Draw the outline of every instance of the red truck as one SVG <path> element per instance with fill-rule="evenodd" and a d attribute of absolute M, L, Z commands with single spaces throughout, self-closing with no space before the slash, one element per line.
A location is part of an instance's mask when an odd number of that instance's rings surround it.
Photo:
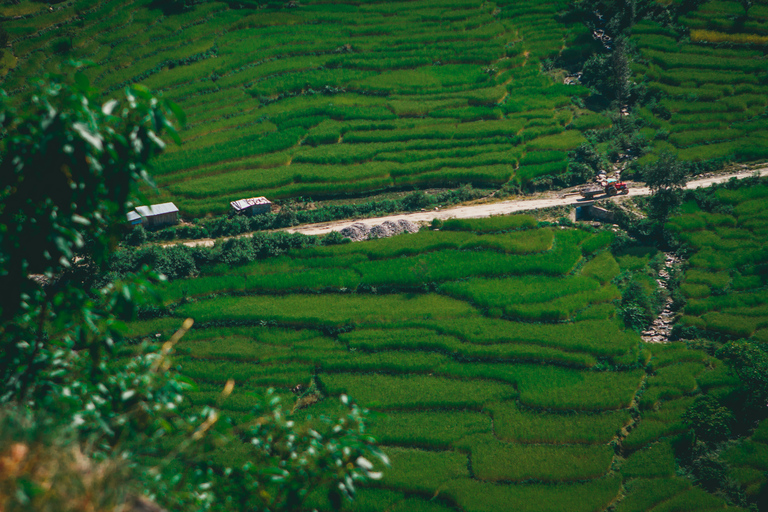
<path fill-rule="evenodd" d="M 608 179 L 593 185 L 589 185 L 580 189 L 579 191 L 582 196 L 587 199 L 592 199 L 596 196 L 603 194 L 610 196 L 614 196 L 620 194 L 628 194 L 629 192 L 627 185 L 625 182 L 612 179 Z"/>

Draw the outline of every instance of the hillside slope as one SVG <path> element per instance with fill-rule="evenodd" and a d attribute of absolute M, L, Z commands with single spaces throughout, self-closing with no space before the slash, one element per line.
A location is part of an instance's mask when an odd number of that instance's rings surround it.
<path fill-rule="evenodd" d="M 589 50 L 592 40 L 583 24 L 560 24 L 556 15 L 567 4 L 562 1 L 489 3 L 476 0 L 382 3 L 302 3 L 296 8 L 232 9 L 225 3 L 203 3 L 184 13 L 166 15 L 151 2 L 90 2 L 79 0 L 61 9 L 6 23 L 19 64 L 5 79 L 4 89 L 21 93 L 30 79 L 53 69 L 66 57 L 92 59 L 98 66 L 86 72 L 95 86 L 109 93 L 126 84 L 138 81 L 178 102 L 189 116 L 182 148 L 173 148 L 157 163 L 155 174 L 162 198 L 176 201 L 186 216 L 226 211 L 230 200 L 262 194 L 272 198 L 363 193 L 381 189 L 471 183 L 499 186 L 511 180 L 521 183 L 566 172 L 568 152 L 584 141 L 581 130 L 609 125 L 605 117 L 576 106 L 571 98 L 588 95 L 586 87 L 562 84 L 562 75 L 542 74 L 542 65 L 578 38 Z"/>

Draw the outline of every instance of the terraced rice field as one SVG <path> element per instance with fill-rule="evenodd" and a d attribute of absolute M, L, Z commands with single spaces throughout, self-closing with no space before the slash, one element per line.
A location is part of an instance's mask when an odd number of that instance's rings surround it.
<path fill-rule="evenodd" d="M 704 382 L 714 383 L 724 371 L 712 357 L 681 345 L 645 346 L 636 332 L 624 329 L 614 302 L 621 294 L 612 280 L 622 272 L 653 276 L 648 266 L 652 250 L 609 252 L 614 233 L 536 226 L 531 217 L 515 216 L 521 222 L 503 222 L 498 218 L 447 223 L 448 229 L 344 245 L 313 247 L 235 267 L 221 264 L 205 269 L 199 278 L 171 282 L 165 294 L 171 315 L 131 325 L 134 336 L 173 330 L 185 316 L 196 319 L 195 327 L 178 346 L 179 369 L 200 384 L 192 399 L 196 404 L 214 404 L 227 378 L 236 380 L 236 392 L 218 406 L 237 421 L 247 421 L 253 392 L 275 386 L 290 403 L 297 400 L 288 390 L 317 374 L 331 396 L 345 393 L 379 413 L 371 429 L 393 461 L 382 482 L 364 489 L 348 510 L 599 511 L 614 503 L 621 511 L 722 509 L 725 503 L 676 476 L 671 440 L 687 429 L 680 418 Z M 228 465 L 247 459 L 247 444 L 221 455 Z M 293 413 L 316 415 L 334 406 L 331 399 Z M 322 496 L 312 496 L 312 506 L 329 510 Z"/>
<path fill-rule="evenodd" d="M 160 190 L 156 202 L 173 200 L 188 218 L 226 212 L 230 200 L 262 194 L 272 198 L 359 195 L 384 190 L 435 186 L 524 184 L 567 174 L 569 152 L 583 143 L 585 131 L 610 125 L 609 117 L 576 106 L 590 91 L 579 85 L 563 85 L 563 71 L 544 72 L 559 55 L 562 61 L 578 60 L 593 51 L 585 24 L 557 16 L 568 4 L 567 0 L 526 1 L 435 0 L 428 2 L 308 2 L 281 4 L 206 2 L 180 13 L 166 13 L 150 0 L 119 1 L 75 0 L 49 9 L 29 0 L 3 8 L 13 51 L 3 50 L 4 89 L 21 101 L 30 82 L 69 58 L 90 60 L 97 65 L 86 72 L 95 87 L 110 95 L 129 83 L 141 83 L 180 104 L 189 117 L 182 147 L 173 147 L 157 162 L 154 174 Z M 686 160 L 756 160 L 768 157 L 764 114 L 768 99 L 768 64 L 764 51 L 768 30 L 768 7 L 755 4 L 746 20 L 740 2 L 711 0 L 681 19 L 681 33 L 644 20 L 631 31 L 641 57 L 634 67 L 637 81 L 643 81 L 660 100 L 638 112 L 646 125 L 641 131 L 654 149 L 641 163 L 669 150 Z"/>
<path fill-rule="evenodd" d="M 278 3 L 259 10 L 253 2 L 243 2 L 242 10 L 221 2 L 206 2 L 180 14 L 165 14 L 149 0 L 121 1 L 78 0 L 57 6 L 53 13 L 27 0 L 14 7 L 13 12 L 31 11 L 30 17 L 5 22 L 18 64 L 5 78 L 3 88 L 21 99 L 30 82 L 46 71 L 55 71 L 64 57 L 92 60 L 97 65 L 86 72 L 93 84 L 108 95 L 131 83 L 141 83 L 179 103 L 189 118 L 182 148 L 173 147 L 156 163 L 154 175 L 161 191 L 155 201 L 174 200 L 187 217 L 227 211 L 230 200 L 262 194 L 272 198 L 361 194 L 383 189 L 455 185 L 469 183 L 499 186 L 511 180 L 522 183 L 566 172 L 568 152 L 583 142 L 582 130 L 610 124 L 608 118 L 577 107 L 571 99 L 589 94 L 585 87 L 562 85 L 562 76 L 542 73 L 542 61 L 555 56 L 587 28 L 579 24 L 563 25 L 555 16 L 568 2 L 437 0 L 426 2 L 304 2 L 292 9 Z"/>
<path fill-rule="evenodd" d="M 768 62 L 765 51 L 768 40 L 768 6 L 756 3 L 745 19 L 742 2 L 711 0 L 679 20 L 684 31 L 678 32 L 651 22 L 643 22 L 634 27 L 632 39 L 637 45 L 642 58 L 634 67 L 636 81 L 646 81 L 649 92 L 660 96 L 657 104 L 641 110 L 640 115 L 647 125 L 642 131 L 651 142 L 655 152 L 645 158 L 649 160 L 662 151 L 670 151 L 687 161 L 735 159 L 745 161 L 763 159 L 768 156 L 766 141 L 768 132 L 764 114 L 768 101 Z"/>
<path fill-rule="evenodd" d="M 768 294 L 765 290 L 766 278 L 764 270 L 766 249 L 768 204 L 768 186 L 762 185 L 734 190 L 717 190 L 715 198 L 729 206 L 732 213 L 709 213 L 701 210 L 694 201 L 684 204 L 685 214 L 671 221 L 671 225 L 681 239 L 690 245 L 693 253 L 690 259 L 690 268 L 681 289 L 688 300 L 684 310 L 683 324 L 707 331 L 709 335 L 730 338 L 753 338 L 768 342 Z"/>
<path fill-rule="evenodd" d="M 669 225 L 690 248 L 690 267 L 681 286 L 681 290 L 687 301 L 679 325 L 695 330 L 687 335 L 722 340 L 750 339 L 759 343 L 768 342 L 768 299 L 765 268 L 768 231 L 765 224 L 768 217 L 768 184 L 763 183 L 734 190 L 720 189 L 712 194 L 713 205 L 720 205 L 716 212 L 702 210 L 694 200 L 684 204 L 684 214 L 672 220 Z M 742 440 L 724 451 L 722 459 L 732 467 L 731 475 L 751 498 L 765 495 L 768 450 L 766 434 L 767 422 L 763 421 L 752 437 Z M 726 400 L 736 379 L 723 367 L 719 367 L 698 383 L 710 393 Z"/>

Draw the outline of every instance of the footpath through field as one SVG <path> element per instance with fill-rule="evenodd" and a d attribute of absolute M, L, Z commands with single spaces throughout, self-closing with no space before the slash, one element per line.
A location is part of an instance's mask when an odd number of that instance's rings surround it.
<path fill-rule="evenodd" d="M 561 195 L 554 193 L 548 193 L 549 197 L 530 199 L 522 199 L 440 209 L 370 218 L 356 219 L 348 219 L 324 223 L 310 224 L 286 228 L 285 231 L 302 233 L 308 235 L 321 235 L 340 230 L 354 222 L 360 222 L 370 227 L 381 224 L 387 221 L 397 221 L 403 219 L 416 223 L 423 222 L 429 222 L 436 218 L 444 220 L 451 218 L 480 218 L 517 212 L 561 206 L 588 204 L 592 201 L 586 201 L 576 193 Z M 700 188 L 727 181 L 732 178 L 742 179 L 757 174 L 764 176 L 768 175 L 768 167 L 763 167 L 756 169 L 751 169 L 690 181 L 685 188 L 691 189 Z M 629 196 L 639 196 L 650 195 L 650 189 L 646 187 L 630 187 Z M 188 246 L 212 246 L 215 241 L 211 239 L 194 240 L 183 243 Z M 162 245 L 174 245 L 172 242 Z M 248 236 L 249 233 L 238 236 Z"/>

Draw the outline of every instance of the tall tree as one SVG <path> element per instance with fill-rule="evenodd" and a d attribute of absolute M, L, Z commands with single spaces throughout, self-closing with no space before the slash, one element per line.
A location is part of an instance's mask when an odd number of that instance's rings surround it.
<path fill-rule="evenodd" d="M 29 452 L 27 427 L 15 438 L 5 436 L 4 421 L 20 409 L 31 410 L 32 419 L 19 422 L 30 426 L 43 422 L 62 437 L 97 451 L 99 460 L 119 460 L 129 468 L 140 492 L 153 494 L 160 503 L 177 510 L 208 510 L 216 504 L 222 510 L 298 510 L 311 490 L 325 488 L 335 509 L 340 507 L 343 495 L 351 496 L 357 484 L 380 477 L 373 464 L 386 463 L 386 458 L 365 431 L 366 411 L 347 400 L 340 414 L 330 415 L 311 425 L 297 425 L 273 394 L 253 398 L 255 422 L 236 432 L 217 421 L 218 413 L 207 407 L 189 414 L 176 411 L 191 383 L 171 370 L 170 351 L 192 324 L 190 319 L 163 347 L 145 346 L 128 363 L 112 365 L 110 355 L 121 342 L 120 319 L 135 318 L 136 308 L 152 294 L 152 271 L 93 289 L 92 271 L 79 272 L 85 266 L 96 268 L 103 264 L 124 230 L 125 214 L 140 182 L 147 181 L 151 158 L 164 148 L 163 134 L 180 141 L 172 122 L 184 116 L 174 104 L 154 98 L 144 86 L 127 87 L 121 99 L 100 104 L 85 76 L 76 72 L 71 79 L 58 76 L 39 82 L 28 113 L 15 110 L 6 102 L 0 110 L 3 132 L 0 167 L 0 405 L 0 453 L 13 452 L 22 462 Z M 88 503 L 62 480 L 37 482 L 34 474 L 18 479 L 0 470 L 0 500 L 5 489 L 11 488 L 10 502 L 0 501 L 0 508 L 42 510 L 69 500 Z M 221 443 L 231 443 L 235 450 L 251 450 L 251 463 L 235 469 L 209 463 Z M 49 460 L 45 467 L 61 466 L 63 458 Z M 206 433 L 217 429 L 217 435 L 210 443 Z M 230 381 L 222 393 L 225 397 L 235 384 Z M 126 500 L 127 493 L 109 499 Z M 177 444 L 166 440 L 172 434 Z"/>
<path fill-rule="evenodd" d="M 745 13 L 745 17 L 749 17 L 749 11 L 753 5 L 753 0 L 741 0 L 741 4 L 744 9 Z"/>
<path fill-rule="evenodd" d="M 676 155 L 668 152 L 662 152 L 656 161 L 646 166 L 643 170 L 642 177 L 646 184 L 651 190 L 649 217 L 663 223 L 681 202 L 681 192 L 687 183 L 688 173 L 687 167 L 677 159 Z"/>
<path fill-rule="evenodd" d="M 725 361 L 739 378 L 747 391 L 747 397 L 751 403 L 757 409 L 765 411 L 768 406 L 768 351 L 760 344 L 745 340 L 729 342 L 715 354 L 721 359 Z"/>
<path fill-rule="evenodd" d="M 4 392 L 23 399 L 29 390 L 32 376 L 51 363 L 50 353 L 64 347 L 93 350 L 95 356 L 111 338 L 108 332 L 102 339 L 89 319 L 106 315 L 105 311 L 98 311 L 86 285 L 71 278 L 62 271 L 87 263 L 102 265 L 122 234 L 126 210 L 139 182 L 148 180 L 148 161 L 165 147 L 160 137 L 165 133 L 179 140 L 171 119 L 184 116 L 174 104 L 155 99 L 144 87 L 136 86 L 126 89 L 123 98 L 99 105 L 93 90 L 83 74 L 75 72 L 68 85 L 66 77 L 54 76 L 37 84 L 29 112 L 18 112 L 5 102 L 0 113 L 5 136 L 2 140 L 0 170 L 0 271 L 0 333 L 3 337 L 0 353 L 0 378 L 5 385 Z M 51 338 L 44 328 L 50 318 L 58 319 L 59 336 Z M 51 281 L 45 289 L 40 282 Z"/>
<path fill-rule="evenodd" d="M 626 39 L 620 36 L 615 42 L 610 59 L 612 78 L 611 82 L 615 100 L 619 109 L 625 105 L 629 97 L 631 72 Z"/>

